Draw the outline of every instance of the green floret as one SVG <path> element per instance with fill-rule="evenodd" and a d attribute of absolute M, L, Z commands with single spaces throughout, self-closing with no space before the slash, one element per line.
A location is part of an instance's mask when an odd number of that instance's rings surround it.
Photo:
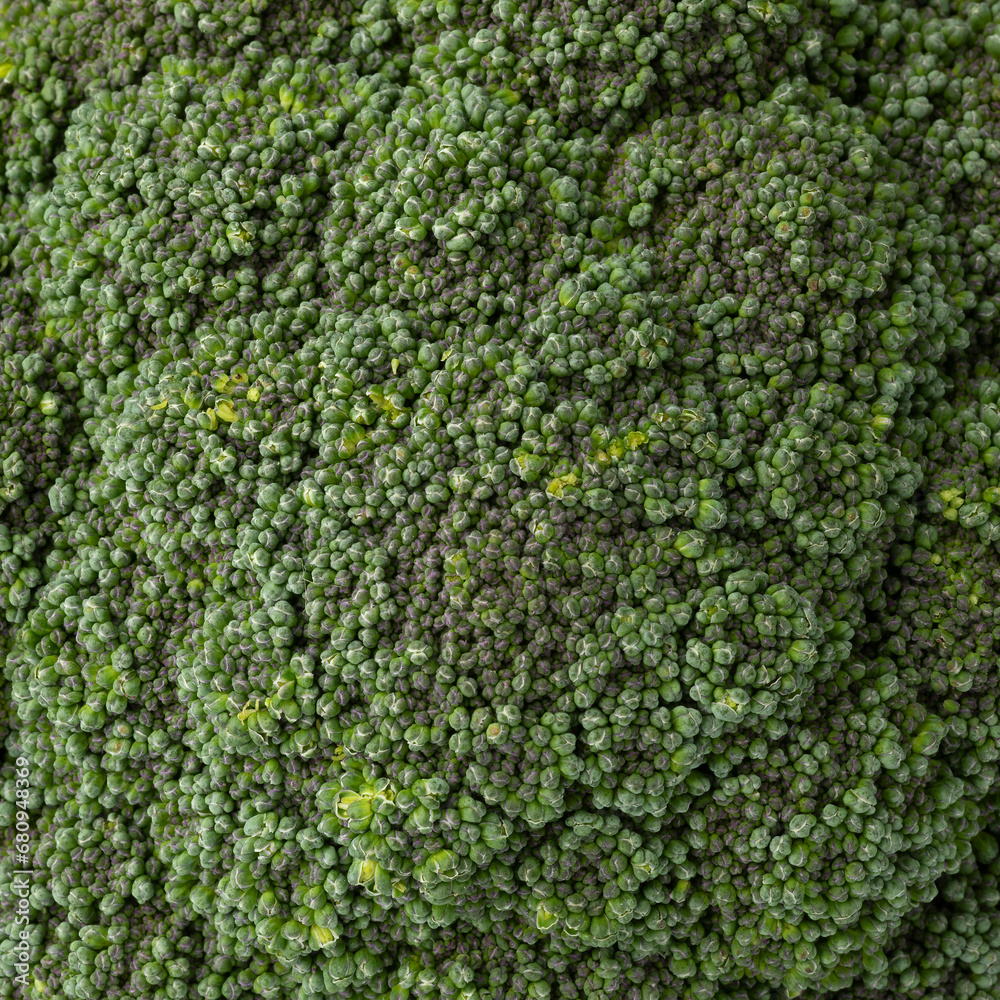
<path fill-rule="evenodd" d="M 457 0 L 88 4 L 0 5 L 0 817 L 0 888 L 15 904 L 0 923 L 0 996 L 90 1000 L 408 1000 L 688 1000 L 854 996 L 879 1000 L 982 1000 L 1000 990 L 1000 711 L 997 680 L 1000 487 L 998 12 L 991 4 L 940 1 L 467 3 Z"/>

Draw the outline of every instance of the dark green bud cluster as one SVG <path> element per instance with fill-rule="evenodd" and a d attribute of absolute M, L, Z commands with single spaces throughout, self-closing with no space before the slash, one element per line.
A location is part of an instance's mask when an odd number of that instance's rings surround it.
<path fill-rule="evenodd" d="M 983 3 L 539 0 L 475 4 L 454 0 L 54 3 L 43 12 L 16 2 L 0 10 L 0 729 L 0 890 L 13 899 L 17 869 L 34 868 L 26 945 L 12 921 L 0 925 L 0 998 L 611 1000 L 861 997 L 978 1000 L 997 993 L 1000 544 L 1000 177 L 1000 9 Z"/>

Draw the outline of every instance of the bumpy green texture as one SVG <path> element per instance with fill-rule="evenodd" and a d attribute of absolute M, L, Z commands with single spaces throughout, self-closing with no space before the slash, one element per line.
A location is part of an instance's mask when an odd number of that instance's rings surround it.
<path fill-rule="evenodd" d="M 56 0 L 0 4 L 0 833 L 0 996 L 30 1000 L 820 1000 L 991 1000 L 1000 985 L 1000 3 L 718 0 L 375 0 L 339 2 Z M 21 870 L 32 871 L 28 910 L 15 909 Z"/>

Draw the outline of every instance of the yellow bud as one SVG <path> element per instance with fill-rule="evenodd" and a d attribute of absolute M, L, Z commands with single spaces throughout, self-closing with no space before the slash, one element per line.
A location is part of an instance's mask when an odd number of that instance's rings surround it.
<path fill-rule="evenodd" d="M 310 931 L 311 940 L 314 947 L 318 948 L 322 948 L 335 942 L 336 938 L 333 932 L 327 927 L 315 924 L 313 924 Z"/>

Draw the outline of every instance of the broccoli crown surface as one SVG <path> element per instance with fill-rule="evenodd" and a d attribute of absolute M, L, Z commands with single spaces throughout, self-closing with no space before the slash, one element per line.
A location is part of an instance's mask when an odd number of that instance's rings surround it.
<path fill-rule="evenodd" d="M 0 0 L 0 839 L 0 892 L 13 903 L 0 922 L 0 997 L 22 1000 L 821 1000 L 988 1000 L 1000 993 L 1000 3 L 833 0 L 494 0 L 220 0 Z"/>

